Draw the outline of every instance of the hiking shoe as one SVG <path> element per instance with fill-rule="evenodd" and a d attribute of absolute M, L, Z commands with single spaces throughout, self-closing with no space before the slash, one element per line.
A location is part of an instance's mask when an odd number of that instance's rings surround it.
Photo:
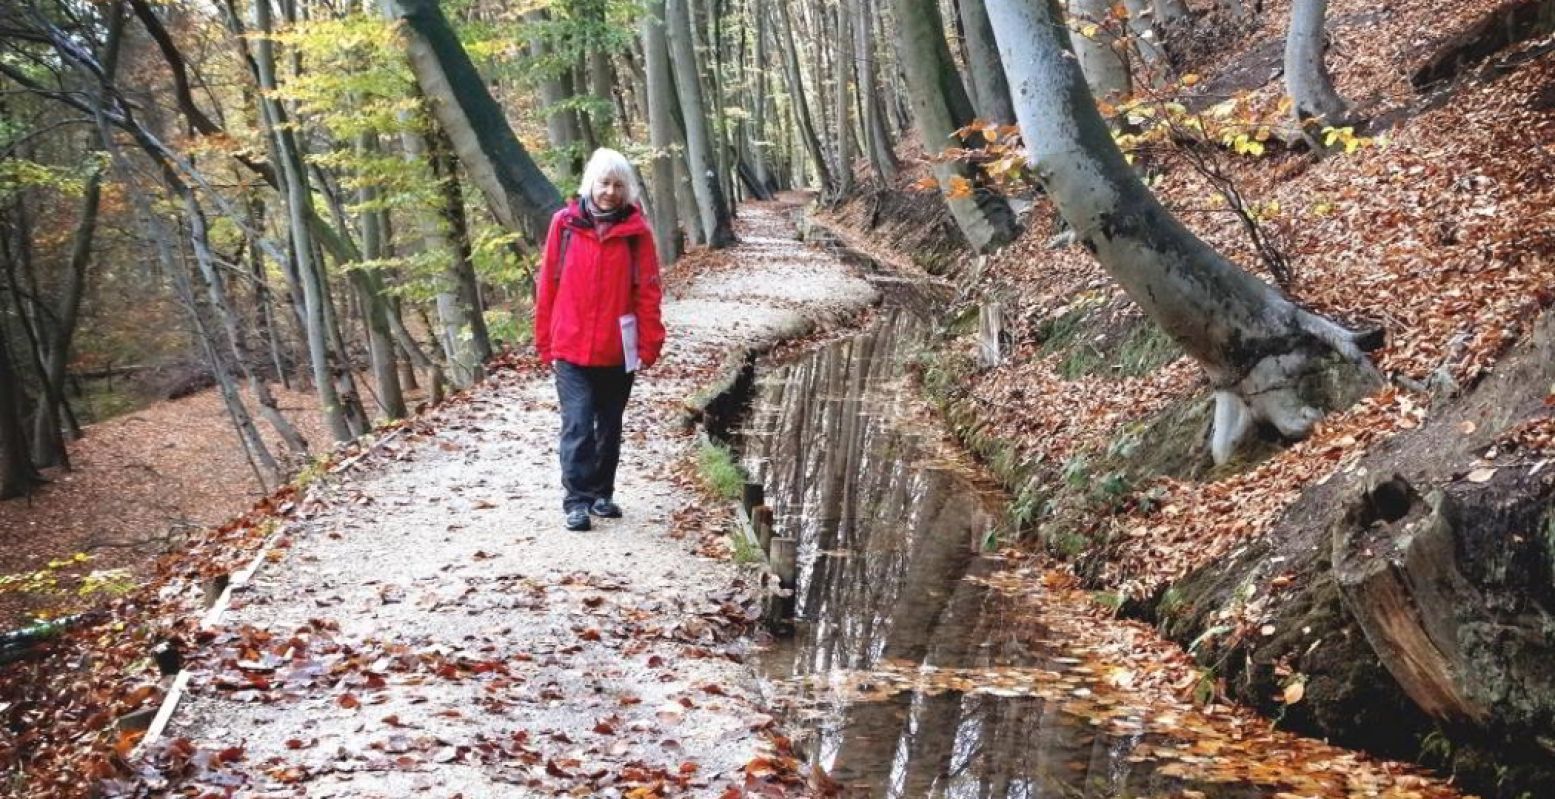
<path fill-rule="evenodd" d="M 588 511 L 584 506 L 579 506 L 571 509 L 566 512 L 565 526 L 568 531 L 587 531 L 591 529 L 591 523 Z"/>
<path fill-rule="evenodd" d="M 621 518 L 623 514 L 621 508 L 609 499 L 601 497 L 595 500 L 588 509 L 589 513 L 602 518 Z"/>

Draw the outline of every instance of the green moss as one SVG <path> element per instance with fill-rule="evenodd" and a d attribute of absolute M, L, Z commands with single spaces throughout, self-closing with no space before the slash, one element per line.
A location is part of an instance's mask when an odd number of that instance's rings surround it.
<path fill-rule="evenodd" d="M 1120 345 L 1116 361 L 1118 375 L 1125 377 L 1137 377 L 1146 375 L 1178 359 L 1184 353 L 1154 322 L 1142 318 Z"/>

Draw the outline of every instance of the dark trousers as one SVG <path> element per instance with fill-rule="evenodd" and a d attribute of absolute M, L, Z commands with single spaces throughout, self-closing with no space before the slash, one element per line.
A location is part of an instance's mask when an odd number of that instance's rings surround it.
<path fill-rule="evenodd" d="M 554 370 L 562 417 L 560 456 L 565 510 L 588 505 L 598 498 L 612 498 L 622 435 L 622 420 L 635 375 L 625 371 L 622 366 L 590 367 L 555 361 Z"/>

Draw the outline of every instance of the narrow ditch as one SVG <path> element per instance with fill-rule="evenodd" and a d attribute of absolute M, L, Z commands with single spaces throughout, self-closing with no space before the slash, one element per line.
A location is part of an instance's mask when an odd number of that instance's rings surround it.
<path fill-rule="evenodd" d="M 954 445 L 908 379 L 912 360 L 926 349 L 943 302 L 933 287 L 877 273 L 885 303 L 869 327 L 785 363 L 757 362 L 748 407 L 731 436 L 747 472 L 764 486 L 777 534 L 797 540 L 798 560 L 794 632 L 763 653 L 758 666 L 801 750 L 853 796 L 911 797 L 1160 796 L 1240 797 L 1368 795 L 1457 796 L 1452 790 L 1397 768 L 1378 769 L 1356 754 L 1282 732 L 1244 710 L 1191 699 L 1202 679 L 1178 650 L 1141 625 L 1112 619 L 1066 577 L 986 553 L 1005 521 L 1009 499 Z M 1410 793 L 1388 793 L 1407 783 Z"/>

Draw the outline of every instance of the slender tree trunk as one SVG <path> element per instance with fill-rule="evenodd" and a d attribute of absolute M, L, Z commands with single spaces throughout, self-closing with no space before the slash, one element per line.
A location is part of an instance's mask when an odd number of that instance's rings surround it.
<path fill-rule="evenodd" d="M 767 71 L 768 64 L 767 33 L 768 17 L 764 5 L 765 0 L 752 0 L 751 11 L 754 27 L 755 67 L 751 74 L 753 86 L 751 109 L 751 139 L 749 143 L 753 169 L 757 180 L 768 192 L 774 192 L 777 187 L 768 167 L 768 151 L 769 147 L 767 125 L 768 82 Z"/>
<path fill-rule="evenodd" d="M 288 212 L 299 280 L 303 295 L 305 327 L 313 379 L 329 431 L 336 441 L 349 441 L 353 436 L 343 404 L 330 374 L 328 351 L 327 315 L 323 265 L 316 260 L 312 232 L 308 220 L 314 213 L 312 195 L 294 134 L 286 122 L 280 103 L 272 95 L 278 89 L 272 39 L 271 9 L 269 0 L 255 0 L 256 20 L 261 36 L 255 39 L 254 55 L 261 88 L 262 118 L 276 144 L 281 167 L 277 176 L 284 188 L 283 195 Z"/>
<path fill-rule="evenodd" d="M 553 47 L 543 32 L 544 24 L 551 18 L 548 10 L 542 8 L 525 13 L 524 18 L 535 30 L 529 41 L 530 58 L 543 64 L 537 86 L 541 106 L 545 117 L 550 151 L 564 155 L 560 162 L 566 166 L 567 175 L 575 179 L 581 171 L 583 156 L 583 131 L 578 112 L 565 104 L 576 96 L 571 66 L 554 63 Z"/>
<path fill-rule="evenodd" d="M 1164 84 L 1167 77 L 1168 64 L 1165 53 L 1160 47 L 1160 37 L 1155 25 L 1156 15 L 1149 0 L 1126 0 L 1125 5 L 1128 13 L 1127 28 L 1133 52 L 1137 54 L 1141 63 L 1131 65 L 1131 82 L 1136 85 L 1145 84 L 1158 87 Z M 1146 77 L 1147 81 L 1141 81 L 1140 77 Z"/>
<path fill-rule="evenodd" d="M 881 101 L 872 20 L 873 3 L 853 0 L 855 47 L 859 55 L 859 90 L 863 107 L 866 136 L 871 164 L 884 183 L 895 181 L 899 169 Z M 1002 65 L 998 68 L 1002 77 Z"/>
<path fill-rule="evenodd" d="M 486 307 L 481 294 L 479 280 L 474 265 L 472 245 L 462 184 L 459 178 L 459 162 L 456 158 L 454 144 L 442 126 L 434 126 L 431 133 L 432 157 L 435 177 L 439 178 L 442 189 L 441 210 L 454 257 L 448 277 L 454 287 L 454 296 L 467 315 L 459 335 L 469 341 L 459 349 L 468 351 L 475 360 L 471 370 L 477 377 L 485 371 L 483 365 L 494 354 L 485 317 Z"/>
<path fill-rule="evenodd" d="M 839 3 L 834 9 L 835 24 L 833 28 L 836 42 L 834 101 L 834 116 L 837 126 L 838 177 L 836 199 L 841 200 L 853 191 L 853 174 L 852 163 L 854 158 L 852 125 L 850 112 L 849 83 L 853 70 L 851 23 L 845 4 Z"/>
<path fill-rule="evenodd" d="M 184 203 L 190 243 L 212 310 L 220 316 L 226 335 L 226 349 L 236 370 L 245 375 L 264 416 L 292 450 L 299 455 L 308 453 L 307 443 L 280 411 L 266 383 L 253 372 L 244 346 L 240 323 L 227 298 L 226 286 L 211 251 L 206 220 L 193 190 L 174 182 L 171 186 L 181 195 Z M 199 312 L 194 291 L 185 272 L 178 269 L 175 280 L 184 301 L 189 305 L 191 318 L 206 349 L 224 399 L 248 446 L 251 455 L 272 483 L 277 482 L 282 471 L 255 429 L 246 409 L 237 397 L 237 386 L 215 337 Z"/>
<path fill-rule="evenodd" d="M 965 30 L 968 75 L 977 101 L 975 110 L 978 116 L 986 121 L 1002 125 L 1014 124 L 1014 110 L 1009 91 L 983 0 L 960 0 L 960 8 Z"/>
<path fill-rule="evenodd" d="M 480 189 L 497 220 L 507 229 L 521 234 L 536 247 L 542 246 L 553 214 L 562 207 L 562 199 L 555 186 L 541 172 L 513 132 L 435 0 L 383 0 L 388 16 L 405 20 L 410 64 L 423 93 L 430 99 L 433 114 L 452 141 L 453 147 L 473 183 Z"/>
<path fill-rule="evenodd" d="M 1252 421 L 1267 420 L 1288 437 L 1305 436 L 1329 400 L 1313 395 L 1306 379 L 1332 353 L 1372 371 L 1354 333 L 1296 306 L 1272 287 L 1239 268 L 1191 233 L 1156 200 L 1118 150 L 1066 42 L 1056 0 L 990 0 L 988 6 L 1032 163 L 1047 192 L 1083 244 L 1141 308 L 1206 369 L 1218 393 L 1212 452 L 1218 461 L 1227 458 Z"/>
<path fill-rule="evenodd" d="M 650 142 L 653 154 L 651 161 L 650 180 L 653 231 L 661 266 L 668 266 L 678 258 L 682 247 L 676 198 L 674 105 L 676 101 L 664 26 L 665 0 L 649 0 L 641 21 L 641 34 L 648 108 Z"/>
<path fill-rule="evenodd" d="M 367 327 L 370 356 L 380 406 L 389 419 L 398 419 L 408 415 L 399 379 L 392 331 L 389 319 L 389 299 L 386 294 L 381 270 L 376 265 L 351 270 L 351 281 L 358 294 Z M 387 212 L 377 206 L 380 200 L 377 188 L 367 183 L 363 175 L 364 183 L 358 191 L 358 202 L 366 208 L 361 214 L 362 255 L 368 264 L 376 264 L 388 256 L 387 237 Z M 377 157 L 381 151 L 376 134 L 364 133 L 358 137 L 357 148 L 359 153 L 368 157 Z"/>
<path fill-rule="evenodd" d="M 1287 34 L 1284 61 L 1287 90 L 1293 101 L 1293 115 L 1304 136 L 1315 145 L 1321 145 L 1323 127 L 1341 127 L 1348 124 L 1348 107 L 1334 87 L 1324 61 L 1326 0 L 1294 0 L 1291 10 L 1291 23 Z"/>
<path fill-rule="evenodd" d="M 701 221 L 710 247 L 724 248 L 735 242 L 731 221 L 721 187 L 721 177 L 717 174 L 712 135 L 707 124 L 705 105 L 702 100 L 691 22 L 687 0 L 666 0 L 666 29 L 669 52 L 686 134 L 688 170 Z"/>
<path fill-rule="evenodd" d="M 58 385 L 49 379 L 48 355 L 44 338 L 50 336 L 50 327 L 44 318 L 45 310 L 33 263 L 31 218 L 26 203 L 28 192 L 21 191 L 14 199 L 16 245 L 6 275 L 19 324 L 28 344 L 26 351 L 38 380 L 40 397 L 31 411 L 34 415 L 31 461 L 38 468 L 59 466 L 69 471 L 70 464 L 62 431 L 60 409 L 65 401 L 61 390 L 63 380 Z M 17 275 L 18 269 L 26 275 L 30 286 L 24 292 Z"/>
<path fill-rule="evenodd" d="M 944 27 L 935 0 L 893 0 L 898 33 L 897 56 L 905 71 L 914 110 L 914 121 L 926 152 L 934 155 L 960 143 L 952 139 L 953 132 L 973 120 L 972 110 L 943 34 Z M 942 159 L 935 164 L 934 169 L 952 215 L 971 246 L 979 252 L 989 252 L 1013 239 L 1017 231 L 1015 220 L 1004 197 L 990 190 L 974 189 L 967 197 L 952 193 L 956 180 L 971 181 L 976 175 L 967 164 Z"/>
<path fill-rule="evenodd" d="M 1128 64 L 1126 56 L 1119 48 L 1116 23 L 1112 18 L 1112 0 L 1069 0 L 1069 18 L 1070 36 L 1074 51 L 1094 97 L 1115 100 L 1126 96 L 1130 91 Z"/>
<path fill-rule="evenodd" d="M 774 46 L 783 56 L 784 69 L 789 89 L 789 100 L 799 134 L 820 182 L 820 190 L 824 196 L 834 193 L 834 181 L 825 159 L 811 114 L 799 63 L 793 28 L 786 0 L 772 0 L 772 4 L 776 9 L 778 23 L 773 32 L 776 39 Z"/>

